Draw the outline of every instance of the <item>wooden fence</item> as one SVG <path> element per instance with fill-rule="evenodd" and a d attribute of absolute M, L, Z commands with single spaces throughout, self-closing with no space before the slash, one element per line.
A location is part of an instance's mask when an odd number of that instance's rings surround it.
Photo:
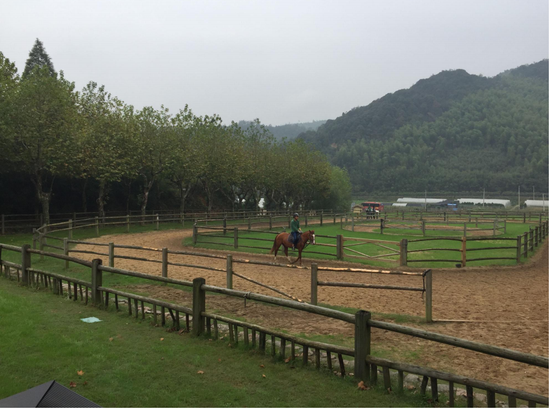
<path fill-rule="evenodd" d="M 275 217 L 292 215 L 293 211 L 267 211 L 263 210 L 257 211 L 214 212 L 202 211 L 187 211 L 183 213 L 179 211 L 167 210 L 148 211 L 144 216 L 139 211 L 123 212 L 108 212 L 103 218 L 96 212 L 55 213 L 50 215 L 50 227 L 71 229 L 90 227 L 102 228 L 111 225 L 126 225 L 129 230 L 129 225 L 157 224 L 157 229 L 159 223 L 181 223 L 188 222 L 192 223 L 198 220 L 220 220 L 224 217 L 228 220 L 245 220 L 249 217 L 253 219 L 271 216 Z M 3 236 L 6 232 L 23 231 L 30 231 L 37 226 L 44 226 L 44 218 L 42 214 L 1 214 L 0 219 L 0 231 Z M 315 210 L 304 210 L 300 212 L 311 217 L 319 217 L 319 215 L 329 215 L 335 213 L 331 210 L 317 209 Z"/>
<path fill-rule="evenodd" d="M 548 235 L 549 222 L 545 221 L 534 228 L 530 227 L 530 231 L 514 238 L 507 238 L 501 237 L 497 238 L 485 237 L 465 237 L 459 238 L 445 237 L 418 239 L 402 239 L 400 243 L 401 254 L 400 263 L 401 266 L 406 266 L 411 263 L 420 263 L 443 262 L 455 263 L 458 266 L 465 267 L 468 262 L 495 260 L 515 260 L 517 265 L 521 262 L 521 257 L 527 258 L 529 251 L 533 251 Z M 434 251 L 456 252 L 460 253 L 460 259 L 412 259 L 407 256 L 410 254 L 432 252 Z M 452 241 L 461 243 L 460 248 L 433 248 L 409 249 L 409 243 L 415 243 L 424 242 L 427 241 Z M 499 250 L 508 250 L 511 254 L 507 256 L 489 257 L 481 257 L 469 258 L 466 254 L 479 251 L 489 251 Z M 495 240 L 509 242 L 513 245 L 507 246 L 495 246 L 467 248 L 467 242 L 491 241 Z"/>
<path fill-rule="evenodd" d="M 377 384 L 378 368 L 382 369 L 384 389 L 392 390 L 390 368 L 397 371 L 396 390 L 402 390 L 405 371 L 423 377 L 421 392 L 425 394 L 430 380 L 432 399 L 439 400 L 438 379 L 449 382 L 449 406 L 455 406 L 454 388 L 456 384 L 466 385 L 467 407 L 474 407 L 473 387 L 487 391 L 487 407 L 495 407 L 497 393 L 507 396 L 509 407 L 516 407 L 519 400 L 525 400 L 530 408 L 539 405 L 548 406 L 550 400 L 546 397 L 457 375 L 371 356 L 372 329 L 375 328 L 429 340 L 544 368 L 549 366 L 549 358 L 520 352 L 449 336 L 390 323 L 373 320 L 368 311 L 359 311 L 354 315 L 326 308 L 268 296 L 207 285 L 203 278 L 195 278 L 193 282 L 177 280 L 103 266 L 100 259 L 95 259 L 91 262 L 76 259 L 68 256 L 31 249 L 29 245 L 18 247 L 0 244 L 0 267 L 6 277 L 12 278 L 14 270 L 18 280 L 25 285 L 50 288 L 56 294 L 65 295 L 63 281 L 67 282 L 68 298 L 87 302 L 90 298 L 95 306 L 109 305 L 113 301 L 117 310 L 121 307 L 119 297 L 127 298 L 128 314 L 138 318 L 141 310 L 141 319 L 145 319 L 145 303 L 152 305 L 153 321 L 157 320 L 157 308 L 161 308 L 161 324 L 164 325 L 166 316 L 163 312 L 167 309 L 174 328 L 180 329 L 180 313 L 185 314 L 185 328 L 196 336 L 204 334 L 210 336 L 214 330 L 215 339 L 219 339 L 220 323 L 226 323 L 231 343 L 242 342 L 265 353 L 270 336 L 270 355 L 285 357 L 290 343 L 290 359 L 298 359 L 296 346 L 302 346 L 302 361 L 304 365 L 309 365 L 309 350 L 313 350 L 313 361 L 317 369 L 321 369 L 321 350 L 326 352 L 328 368 L 332 370 L 334 353 L 342 376 L 346 374 L 343 356 L 354 357 L 354 377 L 370 385 Z M 307 340 L 249 323 L 207 312 L 205 300 L 207 292 L 256 301 L 307 312 L 351 323 L 355 329 L 355 348 L 350 348 Z M 193 288 L 192 308 L 121 291 L 103 285 L 103 272 L 136 277 L 154 281 L 174 284 Z M 90 281 L 81 280 L 33 268 L 31 264 L 31 253 L 77 263 L 91 269 Z M 2 250 L 19 252 L 21 256 L 21 264 L 4 261 L 1 257 Z"/>
<path fill-rule="evenodd" d="M 451 233 L 455 232 L 458 237 L 467 236 L 481 232 L 486 232 L 488 236 L 492 231 L 492 236 L 496 236 L 502 234 L 506 234 L 506 220 L 481 218 L 476 217 L 469 222 L 455 219 L 451 221 L 448 217 L 439 218 L 434 216 L 430 217 L 410 218 L 405 219 L 404 217 L 400 219 L 390 218 L 386 215 L 378 220 L 369 219 L 362 216 L 358 217 L 352 216 L 350 221 L 345 224 L 349 226 L 351 231 L 355 232 L 357 226 L 366 226 L 372 229 L 378 229 L 379 234 L 403 234 L 400 232 L 395 232 L 395 230 L 420 231 L 422 236 L 426 236 L 427 232 L 434 231 L 438 232 L 445 231 Z M 470 226 L 475 223 L 475 227 Z M 406 234 L 411 235 L 411 233 Z"/>

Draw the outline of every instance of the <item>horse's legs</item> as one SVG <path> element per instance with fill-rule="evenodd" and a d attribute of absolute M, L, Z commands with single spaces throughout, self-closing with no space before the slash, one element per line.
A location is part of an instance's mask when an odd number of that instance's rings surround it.
<path fill-rule="evenodd" d="M 274 260 L 276 261 L 277 254 L 280 247 L 280 245 L 276 247 L 274 253 Z"/>
<path fill-rule="evenodd" d="M 290 258 L 288 254 L 288 247 L 284 246 L 284 245 L 283 243 L 284 249 L 284 251 L 288 261 L 290 262 Z"/>

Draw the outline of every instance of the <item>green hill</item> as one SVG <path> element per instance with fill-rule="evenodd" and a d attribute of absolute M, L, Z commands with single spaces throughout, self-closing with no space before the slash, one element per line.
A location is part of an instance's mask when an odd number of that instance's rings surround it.
<path fill-rule="evenodd" d="M 355 108 L 337 119 L 329 121 L 317 130 L 302 133 L 298 138 L 310 143 L 328 155 L 333 164 L 347 169 L 350 175 L 354 191 L 439 191 L 473 191 L 485 188 L 495 191 L 515 190 L 520 185 L 540 191 L 548 192 L 548 59 L 507 71 L 492 78 L 472 75 L 463 70 L 446 71 L 419 81 L 409 89 L 389 94 L 364 107 Z"/>

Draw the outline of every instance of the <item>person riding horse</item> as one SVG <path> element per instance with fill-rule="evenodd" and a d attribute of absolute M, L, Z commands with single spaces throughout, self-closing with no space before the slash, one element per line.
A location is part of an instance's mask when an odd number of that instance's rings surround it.
<path fill-rule="evenodd" d="M 299 219 L 299 214 L 294 212 L 293 219 L 290 224 L 291 230 L 291 237 L 292 249 L 295 250 L 295 247 L 300 239 L 300 235 L 302 232 L 299 222 L 298 217 Z"/>

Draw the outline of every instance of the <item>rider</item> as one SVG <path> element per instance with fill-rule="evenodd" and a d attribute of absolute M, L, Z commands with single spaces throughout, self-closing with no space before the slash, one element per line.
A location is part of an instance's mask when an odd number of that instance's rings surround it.
<path fill-rule="evenodd" d="M 292 247 L 293 251 L 295 249 L 295 245 L 297 245 L 299 239 L 299 235 L 303 232 L 300 228 L 299 222 L 298 217 L 299 219 L 299 214 L 294 212 L 293 219 L 290 224 L 291 230 L 291 239 Z"/>

